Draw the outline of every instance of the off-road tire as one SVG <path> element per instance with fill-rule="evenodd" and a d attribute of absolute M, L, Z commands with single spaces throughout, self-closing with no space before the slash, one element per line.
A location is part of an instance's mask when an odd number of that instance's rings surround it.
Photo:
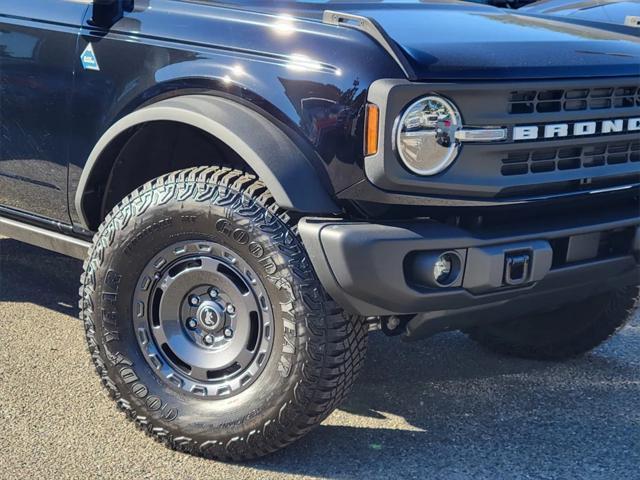
<path fill-rule="evenodd" d="M 491 324 L 467 330 L 469 336 L 483 346 L 495 352 L 516 357 L 545 360 L 561 360 L 581 355 L 597 347 L 609 339 L 632 319 L 640 300 L 640 287 L 627 287 L 587 299 L 583 302 L 566 306 L 549 313 L 533 315 L 502 323 Z"/>
<path fill-rule="evenodd" d="M 95 236 L 84 267 L 80 291 L 80 309 L 90 353 L 102 382 L 122 411 L 150 436 L 172 448 L 207 458 L 236 461 L 258 457 L 282 448 L 300 438 L 329 415 L 345 398 L 362 366 L 367 346 L 367 328 L 362 318 L 345 314 L 325 293 L 316 276 L 290 216 L 277 205 L 263 183 L 252 175 L 228 168 L 204 167 L 180 171 L 157 178 L 130 194 L 108 214 Z M 146 361 L 136 340 L 132 319 L 132 294 L 141 265 L 168 243 L 194 237 L 224 244 L 253 265 L 266 286 L 274 313 L 275 340 L 266 366 L 254 383 L 230 398 L 202 398 L 179 389 L 160 379 Z"/>

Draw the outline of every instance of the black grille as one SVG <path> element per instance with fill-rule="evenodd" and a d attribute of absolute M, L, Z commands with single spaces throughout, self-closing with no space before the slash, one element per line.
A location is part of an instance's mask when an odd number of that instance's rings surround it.
<path fill-rule="evenodd" d="M 502 162 L 501 173 L 506 176 L 532 174 L 550 172 L 558 170 L 570 170 L 640 161 L 640 141 L 619 143 L 607 143 L 581 147 L 581 146 L 558 148 L 539 149 L 528 151 L 511 152 Z"/>
<path fill-rule="evenodd" d="M 597 110 L 606 109 L 628 108 L 640 106 L 640 87 L 634 86 L 624 87 L 607 87 L 547 90 L 530 90 L 514 91 L 510 93 L 508 106 L 510 114 L 526 114 L 571 111 Z"/>

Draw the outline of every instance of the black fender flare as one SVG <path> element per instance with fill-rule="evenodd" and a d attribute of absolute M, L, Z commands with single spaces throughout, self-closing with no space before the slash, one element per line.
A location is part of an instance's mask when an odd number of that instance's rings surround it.
<path fill-rule="evenodd" d="M 304 213 L 339 213 L 340 209 L 333 199 L 319 171 L 301 149 L 278 127 L 264 116 L 236 102 L 225 98 L 205 95 L 185 95 L 160 101 L 130 113 L 112 125 L 102 136 L 94 147 L 82 171 L 75 197 L 75 207 L 84 228 L 88 228 L 87 216 L 83 206 L 83 198 L 93 171 L 100 162 L 101 156 L 118 136 L 136 126 L 155 121 L 171 121 L 183 123 L 196 127 L 214 136 L 231 148 L 253 169 L 270 191 L 280 207 Z"/>

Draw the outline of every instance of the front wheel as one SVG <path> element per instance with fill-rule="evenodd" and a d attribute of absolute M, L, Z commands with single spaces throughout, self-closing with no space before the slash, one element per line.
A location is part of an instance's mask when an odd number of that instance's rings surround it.
<path fill-rule="evenodd" d="M 101 379 L 121 408 L 148 433 L 176 449 L 216 459 L 241 460 L 261 456 L 288 445 L 326 418 L 348 393 L 365 357 L 367 334 L 362 319 L 344 314 L 323 292 L 289 216 L 277 206 L 263 184 L 253 176 L 229 169 L 200 167 L 162 176 L 132 193 L 107 216 L 96 236 L 83 273 L 80 304 L 91 354 Z"/>

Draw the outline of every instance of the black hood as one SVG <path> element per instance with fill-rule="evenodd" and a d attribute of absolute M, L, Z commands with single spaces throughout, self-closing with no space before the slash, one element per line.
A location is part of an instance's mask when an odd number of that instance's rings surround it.
<path fill-rule="evenodd" d="M 416 79 L 425 80 L 568 78 L 606 76 L 640 76 L 640 37 L 569 23 L 559 19 L 545 19 L 514 11 L 466 2 L 348 2 L 334 1 L 319 3 L 291 2 L 276 2 L 279 12 L 320 20 L 324 10 L 352 13 L 373 19 L 401 49 L 415 73 Z M 251 7 L 264 6 L 264 2 L 258 2 Z"/>

